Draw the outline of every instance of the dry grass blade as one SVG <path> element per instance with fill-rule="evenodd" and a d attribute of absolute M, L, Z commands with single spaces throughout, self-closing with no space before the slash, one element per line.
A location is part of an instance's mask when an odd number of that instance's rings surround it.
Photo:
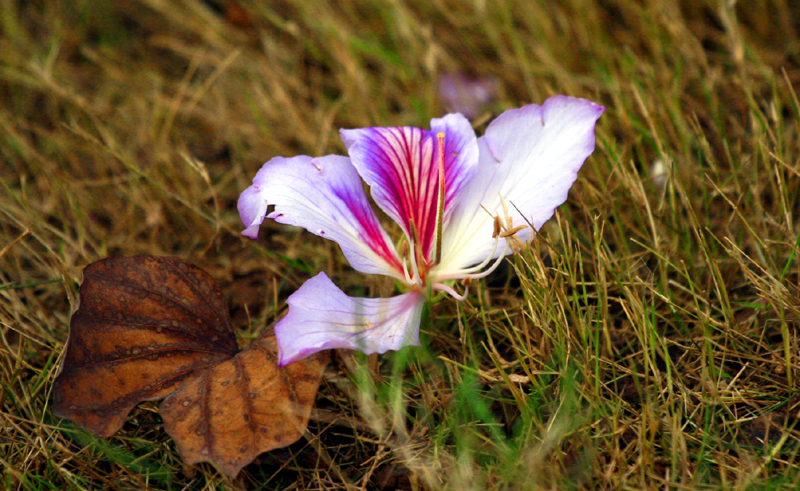
<path fill-rule="evenodd" d="M 589 490 L 800 489 L 800 158 L 800 5 L 790 0 L 751 1 L 673 0 L 494 1 L 228 0 L 41 2 L 0 1 L 0 489 L 33 491 L 48 489 L 184 489 Z M 242 239 L 236 201 L 262 163 L 276 156 L 345 154 L 337 130 L 373 126 L 420 126 L 446 113 L 449 95 L 438 90 L 448 75 L 491 82 L 492 98 L 481 98 L 473 120 L 478 135 L 502 111 L 562 94 L 590 99 L 608 108 L 597 128 L 597 149 L 581 170 L 569 198 L 532 244 L 488 278 L 471 283 L 467 302 L 434 301 L 422 322 L 423 347 L 372 358 L 336 357 L 316 404 L 305 439 L 261 456 L 232 480 L 206 465 L 186 466 L 151 402 L 133 411 L 113 438 L 99 440 L 52 416 L 50 393 L 64 388 L 57 361 L 80 355 L 66 340 L 83 267 L 108 256 L 171 255 L 202 264 L 219 282 L 237 338 L 256 341 L 283 312 L 287 296 L 322 269 L 350 296 L 385 297 L 398 293 L 393 282 L 352 272 L 335 244 L 290 227 L 266 223 L 257 242 Z M 83 398 L 85 423 L 104 433 L 119 425 L 122 412 L 103 420 Z M 220 382 L 253 373 L 234 364 L 232 343 L 222 371 L 206 377 Z M 80 344 L 116 351 L 110 338 L 85 338 Z M 236 426 L 237 444 L 256 448 L 247 427 Z M 206 447 L 188 424 L 187 446 L 199 452 Z M 268 357 L 252 352 L 238 354 L 260 366 Z M 154 397 L 137 381 L 133 399 Z M 158 378 L 164 358 L 147 369 Z"/>

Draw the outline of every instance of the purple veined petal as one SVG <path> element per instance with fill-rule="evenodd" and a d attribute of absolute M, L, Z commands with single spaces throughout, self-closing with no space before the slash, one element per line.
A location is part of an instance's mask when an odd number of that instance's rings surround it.
<path fill-rule="evenodd" d="M 265 218 L 271 218 L 280 223 L 303 227 L 315 234 L 337 242 L 350 263 L 357 270 L 364 273 L 381 274 L 404 280 L 403 270 L 396 251 L 369 204 L 358 174 L 348 158 L 332 155 L 315 159 L 305 156 L 289 158 L 276 157 L 267 162 L 257 173 L 251 186 L 240 195 L 238 206 L 240 216 L 246 228 L 242 234 L 252 238 L 257 237 L 259 227 Z M 275 210 L 265 217 L 268 205 L 275 205 Z"/>
<path fill-rule="evenodd" d="M 441 271 L 453 271 L 483 262 L 492 252 L 495 241 L 492 237 L 494 214 L 504 217 L 501 199 L 507 204 L 508 214 L 513 220 L 513 226 L 525 225 L 529 222 L 538 230 L 553 215 L 555 208 L 564 202 L 581 166 L 595 148 L 595 125 L 605 108 L 586 100 L 563 96 L 553 96 L 542 105 L 530 105 L 506 111 L 493 121 L 478 142 L 480 155 L 478 168 L 463 197 L 443 232 L 442 261 L 437 269 Z M 530 239 L 532 232 L 529 227 L 517 234 L 522 241 Z M 500 238 L 500 243 L 493 257 L 497 257 L 502 253 L 505 240 Z"/>
<path fill-rule="evenodd" d="M 415 237 L 428 261 L 433 246 L 438 196 L 439 173 L 437 161 L 438 151 L 437 132 L 445 132 L 445 199 L 444 220 L 449 219 L 463 189 L 470 180 L 477 164 L 478 152 L 476 137 L 468 121 L 461 114 L 451 114 L 431 121 L 431 130 L 410 127 L 368 128 L 341 131 L 342 139 L 358 172 L 371 188 L 372 197 L 381 209 L 401 226 L 410 241 Z"/>
<path fill-rule="evenodd" d="M 319 351 L 330 349 L 348 349 L 359 350 L 367 354 L 384 353 L 389 350 L 398 350 L 405 346 L 419 345 L 419 328 L 422 308 L 427 298 L 417 290 L 395 297 L 374 299 L 349 297 L 333 284 L 323 271 L 304 283 L 287 301 L 289 312 L 274 328 L 279 348 L 279 366 L 290 364 Z"/>

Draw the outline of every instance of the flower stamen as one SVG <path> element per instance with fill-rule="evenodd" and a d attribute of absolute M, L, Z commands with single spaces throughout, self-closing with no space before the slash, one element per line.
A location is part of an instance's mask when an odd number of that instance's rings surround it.
<path fill-rule="evenodd" d="M 506 217 L 506 225 L 504 225 L 502 219 L 496 215 L 494 217 L 493 232 L 492 236 L 495 239 L 493 248 L 484 261 L 477 265 L 459 270 L 437 272 L 435 278 L 437 282 L 452 280 L 474 280 L 483 278 L 487 276 L 497 269 L 506 255 L 510 246 L 510 240 L 516 240 L 515 235 L 528 226 L 524 225 L 512 227 L 513 222 L 511 217 L 507 216 L 507 209 L 504 202 L 501 201 Z M 500 239 L 505 239 L 503 250 L 491 265 L 487 269 L 483 270 L 492 260 L 495 256 L 499 243 Z"/>
<path fill-rule="evenodd" d="M 423 282 L 420 273 L 417 261 L 416 251 L 417 247 L 416 244 L 411 244 L 410 249 L 409 255 L 409 259 L 411 264 L 414 275 L 411 279 L 410 283 L 416 284 L 418 287 L 423 285 Z M 404 263 L 404 268 L 407 269 L 405 265 Z"/>
<path fill-rule="evenodd" d="M 497 258 L 495 262 L 486 270 L 480 273 L 464 275 L 464 279 L 468 278 L 472 280 L 484 278 L 493 272 L 500 265 L 506 254 L 507 250 L 508 252 L 509 245 L 507 241 L 501 254 Z"/>
<path fill-rule="evenodd" d="M 407 284 L 412 285 L 416 285 L 416 279 L 411 276 L 407 262 L 409 258 L 408 257 L 410 247 L 408 241 L 404 240 L 400 245 L 399 250 L 399 254 L 402 261 L 403 271 L 405 279 Z"/>
<path fill-rule="evenodd" d="M 410 285 L 416 284 L 416 280 L 410 276 L 410 274 L 407 263 L 407 258 L 405 257 L 404 256 L 402 262 L 403 266 L 403 270 L 406 282 Z"/>
<path fill-rule="evenodd" d="M 435 283 L 431 288 L 437 291 L 442 291 L 446 293 L 455 299 L 459 301 L 463 301 L 467 298 L 469 291 L 468 287 L 465 286 L 465 290 L 463 294 L 458 294 L 453 288 L 446 285 L 442 283 Z"/>
<path fill-rule="evenodd" d="M 504 258 L 510 245 L 506 242 L 502 251 L 489 268 L 483 271 L 479 272 L 481 268 L 485 267 L 492 259 L 500 239 L 498 238 L 495 243 L 493 250 L 480 265 L 460 270 L 444 272 L 436 274 L 436 281 L 460 280 L 469 279 L 471 280 L 480 279 L 492 273 L 497 268 Z"/>
<path fill-rule="evenodd" d="M 492 250 L 485 260 L 481 263 L 475 266 L 456 271 L 440 272 L 436 277 L 443 280 L 456 279 L 461 279 L 460 275 L 475 273 L 481 270 L 489 264 L 496 251 L 499 244 L 499 237 L 495 237 L 494 245 Z"/>

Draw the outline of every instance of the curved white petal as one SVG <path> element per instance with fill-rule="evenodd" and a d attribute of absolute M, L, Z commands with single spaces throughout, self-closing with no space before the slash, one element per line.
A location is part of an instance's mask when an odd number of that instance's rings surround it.
<path fill-rule="evenodd" d="M 238 204 L 240 215 L 246 227 L 243 234 L 252 238 L 257 237 L 259 227 L 265 218 L 271 218 L 280 223 L 303 227 L 315 234 L 337 242 L 350 263 L 357 270 L 365 273 L 382 274 L 404 280 L 403 269 L 394 246 L 381 226 L 368 201 L 357 172 L 346 157 L 332 155 L 315 159 L 305 156 L 289 158 L 276 157 L 264 164 L 255 177 L 252 185 L 241 194 Z M 265 217 L 269 205 L 275 205 L 275 210 Z"/>
<path fill-rule="evenodd" d="M 505 202 L 514 227 L 531 223 L 537 231 L 554 213 L 554 209 L 564 202 L 580 168 L 595 146 L 595 124 L 605 108 L 587 100 L 555 95 L 542 105 L 530 105 L 506 111 L 490 124 L 484 136 L 478 140 L 480 154 L 478 168 L 470 183 L 463 191 L 463 195 L 443 233 L 442 259 L 437 271 L 453 271 L 482 262 L 490 255 L 497 257 L 505 250 L 503 238 L 494 253 L 493 215 L 498 215 L 505 221 L 502 202 Z M 523 241 L 533 236 L 529 227 L 516 234 Z"/>
<path fill-rule="evenodd" d="M 283 366 L 323 350 L 341 348 L 359 350 L 367 354 L 397 350 L 410 345 L 419 345 L 419 327 L 422 308 L 425 302 L 425 296 L 417 290 L 396 297 L 371 299 L 350 297 L 337 288 L 323 272 L 305 282 L 287 301 L 290 308 L 288 314 L 274 327 L 279 349 L 279 365 Z"/>

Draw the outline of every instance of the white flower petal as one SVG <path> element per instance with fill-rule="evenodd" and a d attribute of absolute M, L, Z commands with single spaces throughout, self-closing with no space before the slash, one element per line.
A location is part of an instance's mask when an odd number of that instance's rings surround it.
<path fill-rule="evenodd" d="M 257 237 L 259 227 L 265 218 L 271 218 L 280 223 L 303 227 L 315 234 L 337 242 L 352 266 L 360 272 L 392 276 L 401 280 L 404 278 L 402 266 L 396 251 L 369 204 L 358 173 L 346 157 L 332 155 L 315 159 L 305 156 L 290 158 L 277 157 L 264 164 L 255 177 L 252 185 L 241 194 L 238 205 L 239 212 L 246 228 L 243 234 L 252 238 Z M 274 211 L 265 217 L 268 205 L 275 205 Z"/>
<path fill-rule="evenodd" d="M 356 298 L 345 295 L 323 272 L 308 280 L 287 301 L 290 311 L 274 328 L 279 347 L 279 365 L 283 366 L 323 350 L 340 348 L 359 350 L 367 354 L 397 350 L 410 345 L 419 345 L 419 327 L 422 308 L 425 302 L 425 296 L 417 290 L 393 298 Z"/>
<path fill-rule="evenodd" d="M 542 106 L 532 105 L 506 111 L 490 124 L 485 135 L 478 140 L 480 154 L 478 168 L 470 183 L 463 191 L 463 196 L 444 231 L 441 263 L 436 269 L 440 271 L 454 271 L 482 262 L 492 251 L 495 241 L 492 237 L 494 214 L 505 220 L 502 203 L 505 202 L 514 227 L 531 223 L 537 231 L 554 214 L 554 209 L 564 202 L 581 166 L 595 148 L 595 123 L 605 109 L 589 101 L 563 96 L 549 98 Z M 533 232 L 528 228 L 516 234 L 522 240 L 528 240 Z M 502 253 L 505 239 L 501 239 L 494 258 Z"/>

